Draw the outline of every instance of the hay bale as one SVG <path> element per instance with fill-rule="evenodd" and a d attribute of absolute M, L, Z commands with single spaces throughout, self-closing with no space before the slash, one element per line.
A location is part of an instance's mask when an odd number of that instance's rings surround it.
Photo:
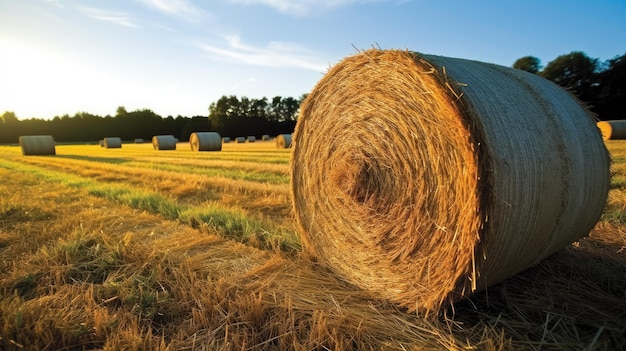
<path fill-rule="evenodd" d="M 603 138 L 603 140 L 613 140 L 626 139 L 626 120 L 612 120 L 606 121 L 597 122 L 597 126 L 600 130 Z"/>
<path fill-rule="evenodd" d="M 236 143 L 245 143 L 246 139 L 245 137 L 236 137 Z"/>
<path fill-rule="evenodd" d="M 29 135 L 27 136 L 19 136 L 18 141 L 23 155 L 56 155 L 55 142 L 51 135 Z"/>
<path fill-rule="evenodd" d="M 256 141 L 256 137 L 254 136 L 248 136 L 247 138 L 247 142 L 250 143 L 252 143 Z"/>
<path fill-rule="evenodd" d="M 291 134 L 281 134 L 276 137 L 276 144 L 277 148 L 281 149 L 284 148 L 291 148 L 292 136 Z"/>
<path fill-rule="evenodd" d="M 270 140 L 270 136 L 268 135 L 262 135 L 262 141 L 266 141 Z"/>
<path fill-rule="evenodd" d="M 224 137 L 222 140 L 223 143 L 230 143 L 231 141 L 232 140 L 228 137 Z"/>
<path fill-rule="evenodd" d="M 368 50 L 345 59 L 329 70 L 303 102 L 294 135 L 291 168 L 293 206 L 303 243 L 307 249 L 348 281 L 411 310 L 433 311 L 501 281 L 533 265 L 588 233 L 600 217 L 606 200 L 610 181 L 608 154 L 594 120 L 585 108 L 567 92 L 549 81 L 530 73 L 488 63 L 392 50 Z"/>
<path fill-rule="evenodd" d="M 122 146 L 122 142 L 121 138 L 117 137 L 105 137 L 103 140 L 103 147 L 108 148 L 121 148 Z"/>
<path fill-rule="evenodd" d="M 155 150 L 176 150 L 176 138 L 172 135 L 156 135 L 152 137 L 152 141 L 153 149 Z"/>
<path fill-rule="evenodd" d="M 222 147 L 222 142 L 220 134 L 216 132 L 195 132 L 190 135 L 190 146 L 192 151 L 221 151 Z"/>
<path fill-rule="evenodd" d="M 104 140 L 102 139 L 100 139 L 99 142 L 100 147 L 104 147 Z"/>
<path fill-rule="evenodd" d="M 144 143 L 144 140 L 141 138 L 136 138 L 135 140 L 134 138 L 134 143 L 136 144 L 140 144 Z"/>

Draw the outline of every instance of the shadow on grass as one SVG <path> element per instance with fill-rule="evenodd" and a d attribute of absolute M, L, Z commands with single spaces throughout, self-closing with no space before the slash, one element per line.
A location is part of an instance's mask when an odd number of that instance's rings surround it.
<path fill-rule="evenodd" d="M 560 251 L 538 264 L 455 305 L 454 310 L 449 311 L 447 318 L 469 329 L 479 325 L 486 325 L 499 330 L 510 339 L 514 347 L 547 350 L 560 349 L 575 350 L 626 350 L 626 258 L 619 243 L 605 243 L 584 239 L 579 242 Z"/>
<path fill-rule="evenodd" d="M 74 155 L 56 155 L 56 157 L 61 158 L 80 160 L 95 162 L 99 162 L 111 164 L 121 164 L 133 161 L 132 159 L 126 158 L 121 158 L 99 157 L 94 156 Z"/>

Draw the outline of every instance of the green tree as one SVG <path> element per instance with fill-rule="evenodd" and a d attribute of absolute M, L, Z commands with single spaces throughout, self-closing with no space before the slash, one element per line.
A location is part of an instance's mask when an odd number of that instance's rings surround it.
<path fill-rule="evenodd" d="M 526 71 L 531 73 L 536 74 L 541 70 L 541 64 L 540 60 L 536 57 L 532 56 L 525 56 L 520 58 L 515 61 L 512 67 L 518 69 Z"/>
<path fill-rule="evenodd" d="M 606 69 L 601 72 L 599 76 L 600 85 L 597 99 L 593 104 L 597 113 L 601 119 L 621 119 L 626 118 L 625 112 L 626 110 L 626 53 L 607 61 L 606 65 Z"/>
<path fill-rule="evenodd" d="M 570 91 L 583 101 L 588 102 L 593 100 L 595 91 L 599 85 L 597 72 L 599 67 L 598 60 L 588 57 L 585 53 L 578 51 L 574 51 L 568 54 L 559 56 L 554 60 L 548 63 L 544 69 L 539 74 Z"/>

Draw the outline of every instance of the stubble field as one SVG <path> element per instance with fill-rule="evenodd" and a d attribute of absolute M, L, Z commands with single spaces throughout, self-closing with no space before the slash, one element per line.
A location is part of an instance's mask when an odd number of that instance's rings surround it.
<path fill-rule="evenodd" d="M 22 156 L 19 147 L 0 145 L 0 349 L 59 350 L 428 350 L 616 350 L 626 348 L 626 141 L 607 141 L 614 162 L 612 184 L 606 211 L 590 235 L 525 271 L 432 317 L 409 313 L 340 280 L 302 250 L 292 214 L 289 186 L 289 149 L 277 149 L 274 143 L 225 144 L 221 152 L 192 152 L 187 143 L 179 143 L 176 151 L 155 151 L 150 144 L 124 144 L 121 149 L 107 149 L 94 145 L 57 145 L 57 156 Z"/>

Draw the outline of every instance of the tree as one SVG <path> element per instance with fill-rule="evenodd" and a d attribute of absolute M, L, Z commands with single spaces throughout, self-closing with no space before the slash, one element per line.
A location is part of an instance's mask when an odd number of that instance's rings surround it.
<path fill-rule="evenodd" d="M 598 63 L 598 59 L 593 59 L 589 57 L 584 53 L 579 51 L 574 51 L 568 54 L 559 56 L 554 60 L 548 63 L 544 70 L 538 73 L 542 76 L 567 89 L 577 96 L 581 100 L 587 102 L 592 101 L 599 85 L 597 72 L 599 67 Z"/>
<path fill-rule="evenodd" d="M 599 91 L 597 99 L 594 103 L 596 110 L 601 119 L 621 119 L 626 118 L 626 53 L 621 56 L 616 57 L 607 61 L 606 67 L 608 67 L 599 74 Z"/>
<path fill-rule="evenodd" d="M 537 57 L 531 56 L 525 56 L 520 58 L 515 61 L 512 67 L 518 69 L 526 71 L 531 73 L 536 74 L 541 70 L 541 65 L 540 61 Z"/>

